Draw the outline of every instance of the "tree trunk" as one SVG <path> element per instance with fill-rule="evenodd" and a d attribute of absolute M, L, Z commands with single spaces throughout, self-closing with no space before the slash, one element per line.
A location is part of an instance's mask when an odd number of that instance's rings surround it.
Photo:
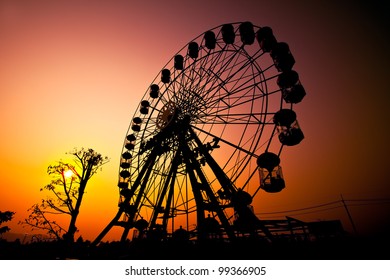
<path fill-rule="evenodd" d="M 74 236 L 77 230 L 76 223 L 76 222 L 81 204 L 84 192 L 86 187 L 87 181 L 82 179 L 80 183 L 79 194 L 76 203 L 75 207 L 71 214 L 71 220 L 69 225 L 68 232 L 64 235 L 64 239 L 65 241 L 73 243 L 74 241 Z"/>

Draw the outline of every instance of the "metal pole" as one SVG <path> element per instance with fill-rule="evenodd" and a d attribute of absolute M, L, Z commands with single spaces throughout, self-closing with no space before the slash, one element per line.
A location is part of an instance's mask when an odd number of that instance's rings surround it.
<path fill-rule="evenodd" d="M 351 215 L 348 208 L 342 195 L 339 196 L 341 196 L 341 200 L 343 204 L 348 216 L 353 228 L 354 234 L 357 235 L 357 231 Z"/>

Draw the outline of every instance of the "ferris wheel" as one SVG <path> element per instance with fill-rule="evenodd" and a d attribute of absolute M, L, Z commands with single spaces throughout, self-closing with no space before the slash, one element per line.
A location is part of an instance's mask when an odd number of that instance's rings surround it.
<path fill-rule="evenodd" d="M 254 213 L 252 203 L 260 192 L 281 192 L 285 187 L 280 161 L 282 148 L 299 144 L 304 137 L 292 105 L 300 103 L 306 93 L 300 82 L 298 73 L 293 68 L 295 61 L 287 43 L 277 41 L 271 28 L 255 26 L 250 22 L 235 22 L 221 25 L 207 31 L 192 40 L 173 56 L 150 84 L 131 120 L 124 142 L 120 159 L 119 176 L 119 209 L 113 219 L 94 241 L 98 244 L 113 226 L 123 226 L 122 240 L 126 240 L 130 231 L 139 238 L 173 238 L 184 232 L 187 237 L 199 240 L 216 237 L 234 239 L 243 234 L 257 234 L 271 239 L 271 234 Z"/>

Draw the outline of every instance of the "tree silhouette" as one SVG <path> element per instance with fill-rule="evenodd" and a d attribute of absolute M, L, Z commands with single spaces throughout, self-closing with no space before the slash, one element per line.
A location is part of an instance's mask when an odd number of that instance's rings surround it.
<path fill-rule="evenodd" d="M 81 148 L 80 151 L 76 149 L 70 153 L 74 158 L 75 165 L 61 161 L 54 165 L 48 166 L 47 172 L 52 178 L 51 182 L 39 190 L 43 191 L 47 191 L 52 195 L 41 200 L 41 203 L 37 203 L 27 210 L 31 213 L 22 223 L 36 229 L 44 230 L 50 237 L 58 240 L 62 239 L 69 242 L 74 242 L 74 236 L 77 231 L 76 223 L 87 184 L 93 175 L 97 173 L 101 166 L 108 162 L 108 158 L 103 156 L 90 148 L 88 149 Z M 67 229 L 59 224 L 56 220 L 49 219 L 53 216 L 63 214 L 71 216 Z"/>
<path fill-rule="evenodd" d="M 0 225 L 5 222 L 11 221 L 13 217 L 15 213 L 16 212 L 6 211 L 4 212 L 0 211 Z M 0 227 L 0 237 L 1 237 L 3 233 L 7 232 L 11 229 L 7 226 L 2 226 L 4 227 Z"/>

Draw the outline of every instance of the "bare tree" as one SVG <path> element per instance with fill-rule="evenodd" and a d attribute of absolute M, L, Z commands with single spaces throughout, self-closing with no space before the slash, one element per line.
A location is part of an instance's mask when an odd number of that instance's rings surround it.
<path fill-rule="evenodd" d="M 6 211 L 4 212 L 0 211 L 0 225 L 5 222 L 11 221 L 15 213 L 16 212 Z M 11 229 L 7 226 L 2 226 L 4 227 L 0 227 L 0 237 L 1 237 L 3 233 L 7 232 Z"/>
<path fill-rule="evenodd" d="M 47 172 L 52 178 L 51 183 L 40 189 L 48 192 L 52 195 L 42 199 L 40 203 L 35 204 L 29 209 L 30 215 L 21 223 L 30 226 L 34 229 L 38 229 L 46 231 L 50 236 L 59 240 L 63 239 L 73 243 L 75 234 L 77 230 L 76 224 L 86 187 L 88 182 L 109 159 L 103 156 L 92 149 L 83 149 L 78 150 L 76 149 L 70 153 L 74 158 L 75 165 L 61 161 L 56 164 L 48 167 Z M 63 215 L 63 214 L 71 216 L 67 228 L 62 226 L 52 218 L 56 215 Z"/>

